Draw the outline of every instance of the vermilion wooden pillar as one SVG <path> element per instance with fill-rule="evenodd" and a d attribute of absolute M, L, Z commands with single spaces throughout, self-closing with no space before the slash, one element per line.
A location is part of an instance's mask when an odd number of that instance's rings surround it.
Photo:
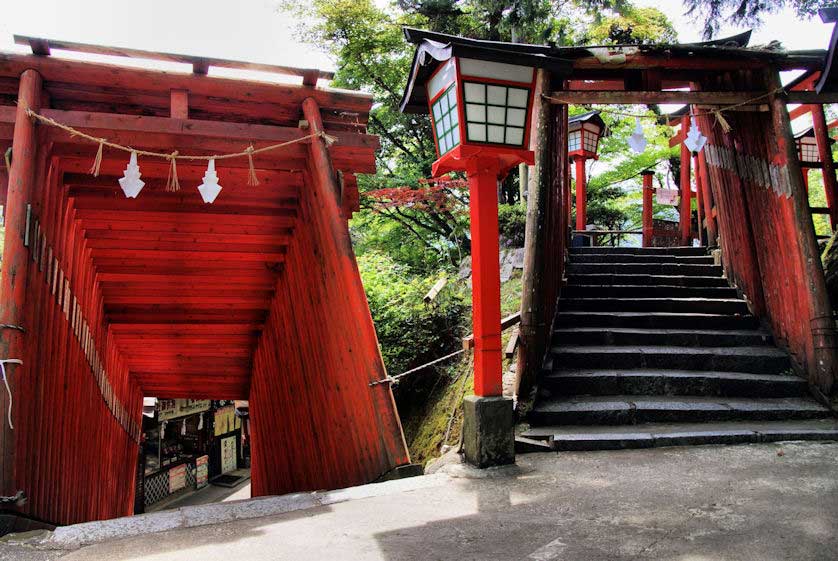
<path fill-rule="evenodd" d="M 500 289 L 498 208 L 497 185 L 499 169 L 496 161 L 488 158 L 476 158 L 469 161 L 467 171 L 469 181 L 472 260 L 473 328 L 474 334 L 474 392 L 478 397 L 502 396 L 501 314 L 500 309 Z"/>
<path fill-rule="evenodd" d="M 809 188 L 809 168 L 802 167 L 801 169 L 803 180 L 804 186 L 808 194 Z"/>
<path fill-rule="evenodd" d="M 643 177 L 643 185 L 642 198 L 643 202 L 642 213 L 642 247 L 651 247 L 653 236 L 653 186 L 652 182 L 654 174 L 653 170 L 646 170 L 640 173 Z"/>
<path fill-rule="evenodd" d="M 586 181 L 585 158 L 580 156 L 574 156 L 576 176 L 576 230 L 586 230 L 587 220 L 587 206 Z"/>
<path fill-rule="evenodd" d="M 706 245 L 706 241 L 704 237 L 704 228 L 703 224 L 704 220 L 703 195 L 702 184 L 702 179 L 699 170 L 699 164 L 698 157 L 696 154 L 693 158 L 693 167 L 695 171 L 695 177 L 696 189 L 695 194 L 698 223 L 697 230 L 697 234 L 700 245 L 704 246 Z"/>
<path fill-rule="evenodd" d="M 0 277 L 0 324 L 21 326 L 24 315 L 24 305 L 29 261 L 24 239 L 26 226 L 27 204 L 31 203 L 34 181 L 37 146 L 35 122 L 26 114 L 26 109 L 41 110 L 42 79 L 39 73 L 31 69 L 23 72 L 20 79 L 12 148 L 12 160 L 8 178 L 8 187 L 5 214 L 6 235 Z M 14 433 L 5 419 L 9 405 L 6 391 L 0 391 L 0 404 L 3 420 L 0 432 L 0 453 L 2 457 L 2 473 L 0 481 L 0 494 L 7 496 L 15 493 L 15 442 Z M 24 333 L 19 329 L 0 328 L 0 359 L 22 358 L 24 339 Z M 6 365 L 6 374 L 13 395 L 19 395 L 20 379 L 23 368 L 17 365 Z"/>
<path fill-rule="evenodd" d="M 691 178 L 690 167 L 691 155 L 689 150 L 682 140 L 680 155 L 680 201 L 679 212 L 680 216 L 679 220 L 682 245 L 691 245 Z M 689 130 L 690 124 L 690 120 L 689 115 L 684 115 L 681 119 L 681 124 L 682 132 L 685 138 Z"/>
<path fill-rule="evenodd" d="M 700 179 L 699 187 L 702 191 L 703 196 L 702 201 L 704 208 L 704 217 L 708 235 L 707 246 L 714 246 L 717 242 L 718 236 L 716 220 L 713 214 L 713 196 L 709 181 L 704 151 L 702 150 L 697 157 L 697 161 L 696 174 Z"/>
<path fill-rule="evenodd" d="M 831 141 L 828 134 L 828 130 L 822 105 L 811 105 L 811 111 L 818 151 L 822 166 L 822 172 L 827 204 L 829 208 L 831 224 L 834 229 L 838 223 L 838 181 L 836 180 L 835 167 L 832 156 Z M 804 173 L 804 182 L 806 182 L 806 176 Z"/>

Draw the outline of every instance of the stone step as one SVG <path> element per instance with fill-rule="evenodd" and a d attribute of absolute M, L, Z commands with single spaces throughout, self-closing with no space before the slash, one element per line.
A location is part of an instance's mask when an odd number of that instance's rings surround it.
<path fill-rule="evenodd" d="M 571 255 L 604 253 L 630 255 L 684 255 L 706 255 L 707 251 L 704 247 L 691 247 L 683 246 L 679 247 L 653 248 L 631 247 L 598 247 L 572 247 L 569 251 Z"/>
<path fill-rule="evenodd" d="M 620 425 L 662 422 L 672 423 L 765 420 L 793 420 L 831 417 L 830 410 L 809 398 L 763 398 L 759 399 L 745 398 L 708 397 L 644 396 L 613 395 L 609 396 L 578 396 L 566 398 L 556 398 L 542 401 L 535 406 L 528 416 L 531 425 Z"/>
<path fill-rule="evenodd" d="M 540 390 L 544 396 L 607 395 L 644 395 L 754 397 L 799 397 L 808 395 L 808 385 L 804 379 L 794 375 L 682 370 L 652 369 L 624 369 L 594 369 L 560 370 L 541 377 Z"/>
<path fill-rule="evenodd" d="M 578 311 L 650 312 L 687 313 L 706 313 L 717 314 L 746 315 L 750 313 L 745 301 L 740 299 L 702 298 L 562 298 L 559 305 L 560 310 Z"/>
<path fill-rule="evenodd" d="M 649 368 L 741 372 L 763 374 L 779 374 L 790 370 L 790 359 L 786 353 L 774 347 L 765 346 L 755 347 L 710 347 L 688 348 L 677 346 L 561 346 L 551 348 L 553 364 L 560 368 L 575 369 L 579 368 L 594 369 L 612 368 L 618 364 L 620 368 L 633 369 Z"/>
<path fill-rule="evenodd" d="M 838 440 L 838 421 L 831 419 L 822 420 L 703 423 L 651 423 L 632 426 L 548 426 L 533 428 L 520 435 L 529 440 L 542 440 L 550 444 L 553 449 L 563 451 L 587 451 L 693 445 L 756 443 L 809 440 Z"/>
<path fill-rule="evenodd" d="M 587 253 L 583 254 L 570 254 L 569 263 L 581 264 L 586 263 L 651 263 L 701 264 L 714 265 L 714 260 L 712 256 L 702 255 L 647 254 L 624 254 L 602 253 Z"/>
<path fill-rule="evenodd" d="M 679 329 L 732 329 L 736 330 L 755 329 L 759 327 L 759 321 L 753 315 L 735 315 L 700 313 L 669 313 L 623 312 L 612 311 L 604 312 L 582 311 L 570 311 L 562 309 L 557 317 L 556 326 L 579 327 L 607 327 Z"/>
<path fill-rule="evenodd" d="M 702 287 L 671 285 L 623 285 L 619 284 L 603 285 L 591 285 L 573 284 L 563 288 L 561 294 L 562 298 L 708 298 L 739 299 L 736 289 L 728 286 L 708 287 Z"/>
<path fill-rule="evenodd" d="M 585 263 L 581 264 L 569 262 L 566 269 L 566 275 L 571 276 L 577 274 L 636 274 L 671 275 L 722 276 L 723 271 L 721 266 L 705 264 L 648 263 Z"/>
<path fill-rule="evenodd" d="M 567 277 L 567 286 L 586 285 L 629 285 L 638 286 L 657 285 L 693 287 L 719 287 L 730 288 L 727 279 L 721 276 L 673 275 L 631 274 L 613 274 L 607 273 L 595 274 L 574 274 Z"/>
<path fill-rule="evenodd" d="M 567 327 L 556 328 L 552 335 L 553 345 L 598 345 L 623 346 L 632 345 L 636 346 L 653 345 L 700 347 L 726 347 L 772 345 L 772 337 L 767 332 L 759 330 L 718 330 L 682 329 L 624 328 L 578 327 Z"/>

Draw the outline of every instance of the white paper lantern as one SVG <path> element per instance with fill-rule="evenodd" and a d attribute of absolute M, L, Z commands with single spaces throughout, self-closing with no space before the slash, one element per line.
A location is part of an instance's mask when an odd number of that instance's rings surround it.
<path fill-rule="evenodd" d="M 684 141 L 684 143 L 690 152 L 695 155 L 703 148 L 707 141 L 706 137 L 702 135 L 697 124 L 694 115 L 691 119 L 691 124 L 690 129 Z"/>
<path fill-rule="evenodd" d="M 222 187 L 218 184 L 218 180 L 215 168 L 214 159 L 210 159 L 208 165 L 208 167 L 203 177 L 203 183 L 198 188 L 204 202 L 209 204 L 213 203 L 216 198 L 222 189 Z"/>
<path fill-rule="evenodd" d="M 129 162 L 124 172 L 124 177 L 118 180 L 119 184 L 127 198 L 136 198 L 139 193 L 146 184 L 140 179 L 141 175 L 138 165 L 136 152 L 131 152 Z"/>
<path fill-rule="evenodd" d="M 647 142 L 643 133 L 643 129 L 640 118 L 636 118 L 636 126 L 634 132 L 627 141 L 633 152 L 640 153 L 644 152 Z"/>

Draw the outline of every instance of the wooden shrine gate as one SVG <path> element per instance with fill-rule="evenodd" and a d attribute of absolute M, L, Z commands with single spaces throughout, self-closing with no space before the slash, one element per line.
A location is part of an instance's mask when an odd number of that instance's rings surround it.
<path fill-rule="evenodd" d="M 365 133 L 371 98 L 363 94 L 315 87 L 319 72 L 49 42 L 30 39 L 35 55 L 0 54 L 0 149 L 11 147 L 9 176 L 2 175 L 7 235 L 2 258 L 0 351 L 12 395 L 0 398 L 4 428 L 0 434 L 2 496 L 26 495 L 27 503 L 13 511 L 58 524 L 128 515 L 132 510 L 143 396 L 250 400 L 252 431 L 252 491 L 255 496 L 366 483 L 409 461 L 389 384 L 369 384 L 386 377 L 349 237 L 347 220 L 357 203 L 356 173 L 373 173 L 377 138 Z M 118 185 L 130 154 L 105 145 L 97 177 L 90 173 L 99 144 L 53 124 L 135 149 L 189 155 L 240 153 L 252 146 L 257 152 L 216 161 L 221 193 L 212 205 L 203 203 L 197 189 L 207 169 L 207 161 L 177 160 L 139 155 L 138 162 L 145 186 L 136 198 L 125 198 Z M 195 73 L 173 73 L 59 59 L 49 55 L 50 47 L 191 63 Z M 211 65 L 239 67 L 302 76 L 302 86 L 202 76 Z M 169 192 L 173 170 L 181 190 Z M 260 147 L 289 143 L 262 153 Z"/>
<path fill-rule="evenodd" d="M 535 151 L 535 164 L 529 175 L 526 246 L 522 295 L 517 397 L 520 413 L 527 413 L 541 369 L 550 372 L 549 346 L 559 307 L 571 230 L 571 176 L 568 155 L 568 105 L 623 104 L 686 104 L 679 135 L 672 142 L 681 144 L 681 192 L 679 238 L 681 245 L 692 245 L 691 208 L 695 197 L 701 230 L 707 229 L 707 245 L 720 247 L 724 271 L 752 312 L 770 328 L 775 340 L 791 354 L 793 366 L 823 403 L 835 394 L 838 371 L 833 310 L 827 294 L 808 201 L 786 105 L 838 103 L 838 71 L 833 69 L 834 51 L 781 51 L 747 46 L 751 33 L 711 42 L 697 44 L 566 47 L 489 42 L 407 28 L 404 36 L 418 46 L 401 109 L 407 112 L 427 113 L 429 93 L 417 87 L 453 56 L 468 59 L 471 69 L 483 68 L 477 63 L 537 68 L 532 134 L 527 147 Z M 815 91 L 780 87 L 779 71 L 802 70 L 819 83 Z M 690 122 L 689 115 L 697 116 L 697 125 L 708 143 L 693 156 L 683 142 Z M 826 179 L 832 217 L 838 204 L 834 178 Z M 493 302 L 484 304 L 475 300 L 475 316 L 492 312 Z M 644 237 L 648 240 L 654 235 L 651 212 L 647 212 Z M 651 209 L 651 176 L 645 179 L 647 206 Z M 486 324 L 487 341 L 498 333 L 500 326 Z M 691 163 L 696 166 L 696 190 L 692 189 Z M 463 127 L 481 124 L 479 117 L 469 123 L 467 111 Z M 832 9 L 827 19 L 838 20 L 838 9 Z M 834 32 L 830 50 L 836 50 L 838 34 Z M 495 282 L 494 272 L 488 271 L 486 283 Z"/>

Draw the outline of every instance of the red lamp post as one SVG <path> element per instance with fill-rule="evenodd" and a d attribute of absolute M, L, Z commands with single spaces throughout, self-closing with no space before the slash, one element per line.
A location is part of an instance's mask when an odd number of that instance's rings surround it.
<path fill-rule="evenodd" d="M 498 214 L 497 184 L 509 171 L 520 163 L 534 164 L 534 154 L 528 147 L 535 68 L 460 57 L 451 57 L 435 69 L 426 83 L 428 101 L 438 158 L 433 167 L 434 176 L 453 171 L 466 171 L 469 181 L 472 254 L 472 277 L 475 368 L 474 385 L 475 396 L 502 396 L 502 372 Z"/>
<path fill-rule="evenodd" d="M 416 111 L 418 99 L 426 98 L 438 157 L 431 169 L 435 176 L 450 172 L 466 172 L 469 181 L 471 230 L 474 351 L 474 395 L 464 399 L 463 447 L 467 461 L 481 468 L 514 462 L 514 414 L 511 399 L 502 396 L 502 373 L 498 209 L 498 181 L 520 163 L 534 164 L 534 153 L 528 149 L 536 74 L 535 68 L 544 64 L 543 59 L 525 53 L 501 57 L 495 49 L 478 47 L 464 38 L 461 44 L 446 45 L 431 39 L 424 39 L 418 47 L 402 107 L 410 111 Z M 406 29 L 406 36 L 411 37 L 414 31 Z"/>
<path fill-rule="evenodd" d="M 653 184 L 654 170 L 645 170 L 641 172 L 643 185 L 642 190 L 642 247 L 651 247 L 654 233 L 653 220 L 653 197 L 654 193 Z"/>
<path fill-rule="evenodd" d="M 591 111 L 568 119 L 568 156 L 575 165 L 576 189 L 576 230 L 585 230 L 587 225 L 587 208 L 586 175 L 585 163 L 588 159 L 598 159 L 598 144 L 601 137 L 606 132 L 606 126 L 600 115 L 600 111 Z"/>

